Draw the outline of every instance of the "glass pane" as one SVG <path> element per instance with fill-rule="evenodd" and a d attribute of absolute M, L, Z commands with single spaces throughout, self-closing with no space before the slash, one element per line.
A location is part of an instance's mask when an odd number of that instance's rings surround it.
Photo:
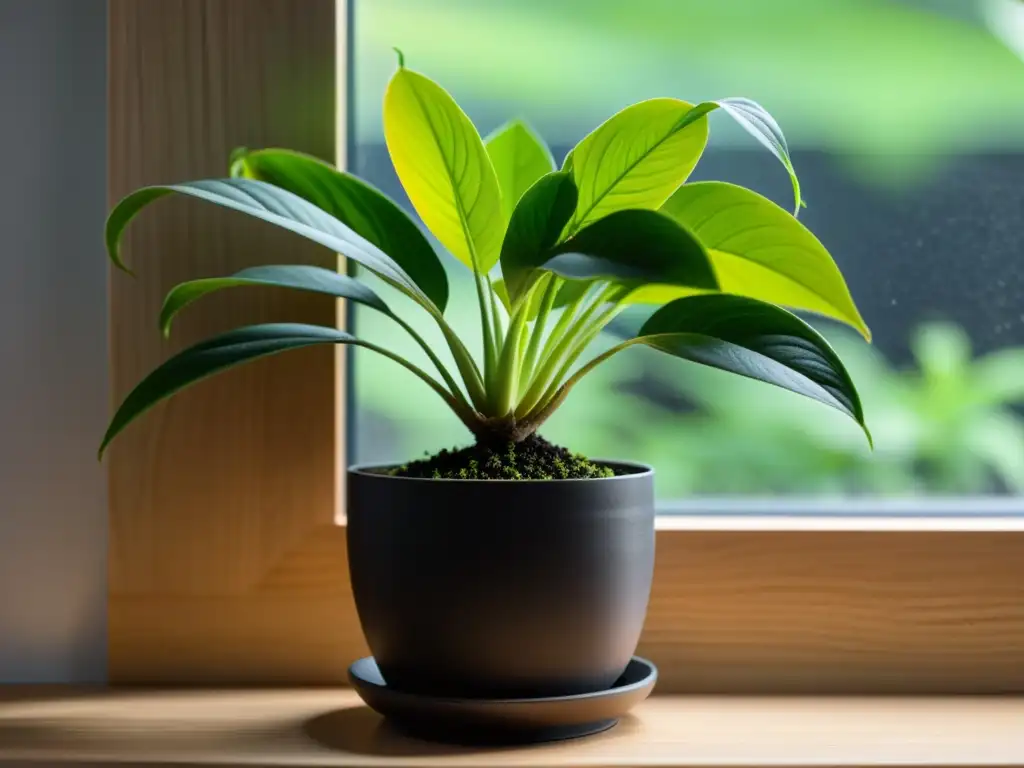
<path fill-rule="evenodd" d="M 355 6 L 355 171 L 407 205 L 383 145 L 380 104 L 396 61 L 391 46 L 403 48 L 409 66 L 431 76 L 451 92 L 484 134 L 511 117 L 525 117 L 552 144 L 557 160 L 598 123 L 629 103 L 655 96 L 677 96 L 691 101 L 739 95 L 755 98 L 774 114 L 786 132 L 809 206 L 800 217 L 834 254 L 874 335 L 873 346 L 828 321 L 811 321 L 839 348 L 861 392 L 877 448 L 871 453 L 855 424 L 829 409 L 782 391 L 638 349 L 621 354 L 584 381 L 542 431 L 547 438 L 594 457 L 627 458 L 655 465 L 662 501 L 708 495 L 800 495 L 885 496 L 1020 494 L 1024 487 L 1024 271 L 1024 5 L 1014 0 L 773 0 L 631 0 L 364 0 Z M 360 462 L 390 462 L 469 442 L 469 435 L 425 387 L 392 363 L 362 351 L 356 355 L 355 448 Z M 710 145 L 693 178 L 738 182 L 789 206 L 789 180 L 774 158 L 722 115 L 712 115 Z M 445 256 L 454 292 L 448 315 L 464 339 L 479 339 L 473 283 L 462 265 Z M 355 316 L 360 335 L 423 359 L 394 324 L 360 308 Z M 428 324 L 397 297 L 392 303 L 422 327 Z"/>

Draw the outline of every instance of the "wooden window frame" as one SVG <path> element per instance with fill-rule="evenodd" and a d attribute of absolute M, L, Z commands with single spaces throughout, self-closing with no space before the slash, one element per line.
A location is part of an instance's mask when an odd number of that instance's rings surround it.
<path fill-rule="evenodd" d="M 343 683 L 348 662 L 366 653 L 349 588 L 344 526 L 337 524 L 344 451 L 344 355 L 309 349 L 230 373 L 166 403 L 123 436 L 110 452 L 109 670 L 112 683 Z M 659 517 L 654 589 L 639 652 L 659 664 L 661 692 L 760 693 L 1024 693 L 1024 519 L 1010 516 L 854 517 L 815 515 L 812 509 L 793 516 L 688 515 Z M 109 201 L 140 185 L 220 174 L 232 146 L 284 145 L 344 160 L 347 11 L 333 0 L 109 0 Z M 343 310 L 315 298 L 248 293 L 198 307 L 180 321 L 170 346 L 154 330 L 162 294 L 176 281 L 282 259 L 322 262 L 326 255 L 266 226 L 196 204 L 168 201 L 131 226 L 126 249 L 140 278 L 110 274 L 111 376 L 115 400 L 170 351 L 230 325 L 284 317 L 322 323 L 344 318 Z"/>

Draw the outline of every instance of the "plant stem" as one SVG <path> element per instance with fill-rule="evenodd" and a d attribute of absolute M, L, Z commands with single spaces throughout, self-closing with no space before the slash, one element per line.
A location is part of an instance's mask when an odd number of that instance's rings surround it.
<path fill-rule="evenodd" d="M 551 381 L 547 389 L 537 403 L 537 408 L 543 408 L 546 403 L 552 399 L 557 392 L 562 382 L 580 356 L 599 335 L 604 327 L 624 309 L 618 304 L 614 304 L 601 314 L 599 318 L 583 331 L 581 336 L 576 340 L 561 366 Z"/>
<path fill-rule="evenodd" d="M 444 318 L 438 309 L 434 308 L 429 312 L 434 318 L 443 334 L 455 361 L 470 398 L 476 410 L 481 411 L 486 410 L 486 394 L 482 378 L 478 367 L 464 344 Z"/>
<path fill-rule="evenodd" d="M 480 420 L 472 410 L 465 407 L 437 381 L 419 367 L 387 349 L 380 347 L 373 343 L 362 341 L 353 341 L 353 345 L 363 347 L 374 351 L 396 362 L 411 372 L 423 381 L 440 396 L 470 431 L 475 432 Z"/>
<path fill-rule="evenodd" d="M 497 369 L 494 403 L 496 416 L 503 417 L 512 413 L 519 387 L 519 377 L 520 373 L 519 362 L 520 340 L 525 330 L 529 307 L 529 300 L 520 303 L 510 321 L 509 330 L 504 339 Z"/>
<path fill-rule="evenodd" d="M 541 359 L 541 367 L 535 376 L 526 394 L 521 400 L 516 410 L 517 417 L 526 414 L 535 407 L 544 394 L 552 377 L 558 368 L 563 357 L 583 331 L 588 321 L 610 295 L 617 291 L 617 287 L 609 286 L 601 290 L 590 304 L 561 336 L 551 351 L 546 347 Z M 586 301 L 586 293 L 572 305 L 574 314 L 581 302 Z M 559 330 L 556 326 L 555 333 Z"/>
<path fill-rule="evenodd" d="M 481 328 L 483 345 L 484 373 L 485 388 L 489 388 L 497 358 L 496 346 L 494 332 L 491 323 L 491 317 L 485 292 L 484 282 L 485 278 L 479 273 L 475 271 L 474 275 L 481 321 Z M 486 291 L 490 290 L 488 285 Z"/>
<path fill-rule="evenodd" d="M 538 364 L 548 359 L 557 344 L 566 330 L 572 322 L 578 310 L 585 302 L 587 295 L 585 292 L 563 309 L 558 321 L 547 338 L 541 351 L 537 357 L 534 367 Z M 525 382 L 529 387 L 533 386 L 539 371 L 533 370 L 529 381 Z"/>
<path fill-rule="evenodd" d="M 548 318 L 559 290 L 564 281 L 560 278 L 551 273 L 546 273 L 541 279 L 547 281 L 539 310 L 533 327 L 529 334 L 529 343 L 524 357 L 520 375 L 520 382 L 527 385 L 531 380 L 540 350 L 540 346 Z"/>
<path fill-rule="evenodd" d="M 621 343 L 602 353 L 583 366 L 555 391 L 554 395 L 532 410 L 521 419 L 521 423 L 535 430 L 558 408 L 572 388 L 587 374 L 603 362 L 624 349 L 644 342 L 639 338 L 634 338 Z"/>
<path fill-rule="evenodd" d="M 397 315 L 391 316 L 417 343 L 421 347 L 444 380 L 452 394 L 464 407 L 471 408 L 459 385 L 443 363 L 433 351 L 431 347 L 411 325 Z"/>

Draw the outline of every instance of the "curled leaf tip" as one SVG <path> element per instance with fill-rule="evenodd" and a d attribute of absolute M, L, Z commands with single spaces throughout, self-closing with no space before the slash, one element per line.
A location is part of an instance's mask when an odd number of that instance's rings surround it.
<path fill-rule="evenodd" d="M 393 47 L 393 49 L 397 55 L 399 68 L 404 68 L 405 64 L 405 57 L 403 51 L 397 47 Z"/>
<path fill-rule="evenodd" d="M 235 148 L 229 155 L 229 175 L 234 178 L 245 177 L 246 173 L 246 159 L 249 154 L 248 148 L 239 146 Z"/>

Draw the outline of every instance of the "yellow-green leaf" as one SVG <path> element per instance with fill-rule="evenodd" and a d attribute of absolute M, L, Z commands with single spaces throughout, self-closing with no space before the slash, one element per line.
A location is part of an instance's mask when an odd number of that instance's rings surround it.
<path fill-rule="evenodd" d="M 626 209 L 658 209 L 688 177 L 699 159 L 707 140 L 708 130 L 706 114 L 718 105 L 708 104 L 697 107 L 685 101 L 669 98 L 657 98 L 635 104 L 616 114 L 583 139 L 572 151 L 570 167 L 579 193 L 577 209 L 567 231 L 567 235 L 615 211 Z"/>
<path fill-rule="evenodd" d="M 682 186 L 660 209 L 693 233 L 707 249 L 723 292 L 749 297 L 799 310 L 811 311 L 849 324 L 870 340 L 870 333 L 853 300 L 842 274 L 826 249 L 810 231 L 788 212 L 757 193 L 742 187 L 722 182 L 699 182 Z M 629 297 L 632 302 L 661 304 L 696 291 L 665 286 L 646 286 Z"/>
<path fill-rule="evenodd" d="M 547 144 L 522 120 L 513 120 L 495 131 L 484 142 L 496 174 L 501 194 L 502 208 L 505 219 L 509 220 L 516 205 L 529 187 L 540 178 L 556 169 L 555 163 Z"/>
<path fill-rule="evenodd" d="M 455 257 L 477 272 L 486 273 L 498 261 L 503 233 L 503 219 L 498 183 L 484 144 L 472 122 L 444 89 L 419 73 L 400 67 L 389 83 L 384 100 L 383 123 L 386 143 L 398 176 L 410 200 L 426 226 Z"/>

